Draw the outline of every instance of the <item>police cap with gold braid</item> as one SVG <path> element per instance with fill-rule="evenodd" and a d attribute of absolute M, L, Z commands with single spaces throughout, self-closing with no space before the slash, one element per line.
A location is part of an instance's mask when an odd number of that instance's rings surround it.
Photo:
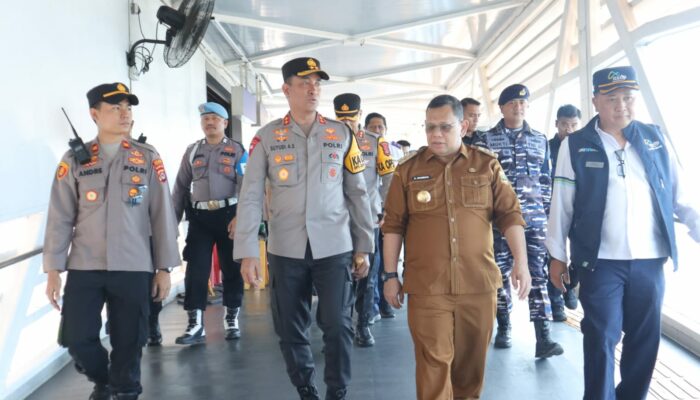
<path fill-rule="evenodd" d="M 329 77 L 327 73 L 321 69 L 321 64 L 317 59 L 309 57 L 302 57 L 293 59 L 285 63 L 282 67 L 283 78 L 285 81 L 292 76 L 304 77 L 315 73 L 318 74 L 321 79 L 325 80 L 329 80 Z"/>
<path fill-rule="evenodd" d="M 124 99 L 127 99 L 131 105 L 138 105 L 139 103 L 138 97 L 129 92 L 128 88 L 125 84 L 118 82 L 112 83 L 102 84 L 90 89 L 87 93 L 87 97 L 90 107 L 93 107 L 100 102 L 106 102 L 112 104 L 117 104 Z"/>
<path fill-rule="evenodd" d="M 357 94 L 351 93 L 344 93 L 335 97 L 333 101 L 337 121 L 338 120 L 346 120 L 357 121 L 361 105 L 361 99 Z"/>

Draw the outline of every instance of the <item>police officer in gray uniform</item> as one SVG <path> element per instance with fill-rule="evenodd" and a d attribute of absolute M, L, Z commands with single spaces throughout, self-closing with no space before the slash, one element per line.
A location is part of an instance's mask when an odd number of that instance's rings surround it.
<path fill-rule="evenodd" d="M 346 123 L 354 134 L 366 165 L 363 174 L 367 186 L 374 223 L 375 246 L 373 252 L 370 256 L 370 269 L 367 277 L 359 281 L 356 290 L 357 299 L 355 305 L 358 314 L 355 335 L 355 344 L 361 347 L 372 347 L 375 342 L 370 329 L 370 321 L 374 312 L 374 292 L 377 284 L 379 260 L 380 254 L 378 250 L 379 224 L 383 217 L 383 204 L 395 167 L 390 151 L 389 144 L 380 134 L 361 129 L 358 122 L 362 114 L 360 97 L 353 93 L 345 93 L 334 97 L 334 106 L 337 119 Z"/>
<path fill-rule="evenodd" d="M 149 311 L 149 295 L 161 301 L 170 291 L 170 269 L 180 264 L 176 239 L 177 227 L 163 163 L 154 147 L 128 138 L 132 122 L 131 105 L 138 105 L 138 100 L 122 82 L 96 86 L 87 93 L 91 117 L 98 127 L 98 137 L 85 145 L 91 159 L 81 164 L 70 150 L 61 159 L 52 185 L 44 244 L 43 267 L 48 276 L 46 294 L 51 304 L 62 312 L 58 343 L 67 348 L 78 371 L 85 374 L 95 385 L 90 399 L 136 399 L 141 392 L 140 377 L 141 348 L 146 342 Z M 110 325 L 111 354 L 100 344 L 101 311 L 106 302 Z M 59 304 L 61 287 L 61 272 L 68 270 L 62 308 Z M 153 285 L 149 285 L 154 270 Z"/>
<path fill-rule="evenodd" d="M 551 182 L 548 143 L 545 134 L 530 128 L 525 119 L 530 94 L 527 86 L 516 84 L 505 88 L 500 95 L 498 101 L 503 117 L 496 126 L 486 132 L 477 134 L 474 144 L 487 148 L 497 154 L 500 163 L 519 199 L 523 217 L 526 222 L 525 234 L 527 243 L 528 265 L 532 279 L 532 286 L 529 296 L 530 320 L 533 322 L 536 334 L 535 358 L 545 358 L 555 355 L 560 355 L 564 352 L 559 344 L 551 340 L 550 333 L 551 307 L 547 291 L 546 250 L 544 245 L 547 219 L 551 197 Z M 512 308 L 510 281 L 509 277 L 512 271 L 513 258 L 504 236 L 499 231 L 494 231 L 494 250 L 496 261 L 502 274 L 503 288 L 498 290 L 497 318 L 498 328 L 494 342 L 495 348 L 508 348 L 512 346 L 511 335 L 510 312 Z"/>
<path fill-rule="evenodd" d="M 366 277 L 369 267 L 368 254 L 373 253 L 373 218 L 362 172 L 365 167 L 357 142 L 347 126 L 337 121 L 325 118 L 317 112 L 321 89 L 321 80 L 328 80 L 328 74 L 321 69 L 318 60 L 306 57 L 294 59 L 284 64 L 281 71 L 285 82 L 282 88 L 291 109 L 284 118 L 275 120 L 258 131 L 251 142 L 249 164 L 239 199 L 239 215 L 235 236 L 234 258 L 242 260 L 241 272 L 246 283 L 257 286 L 261 280 L 258 240 L 258 229 L 261 221 L 266 179 L 270 181 L 269 232 L 268 246 L 273 320 L 290 378 L 302 399 L 320 399 L 314 383 L 315 375 L 313 356 L 309 342 L 310 313 L 313 284 L 318 294 L 317 323 L 323 332 L 325 364 L 326 399 L 344 399 L 351 376 L 350 355 L 353 339 L 351 309 L 354 300 L 352 280 Z"/>
<path fill-rule="evenodd" d="M 240 338 L 238 316 L 243 296 L 243 282 L 240 272 L 240 264 L 234 261 L 232 257 L 237 201 L 248 156 L 241 144 L 226 137 L 224 131 L 228 124 L 228 113 L 224 107 L 214 102 L 208 102 L 199 106 L 201 125 L 205 137 L 188 146 L 183 156 L 173 192 L 173 200 L 177 221 L 181 219 L 186 210 L 189 222 L 184 258 L 188 262 L 185 278 L 185 298 L 184 307 L 188 315 L 188 324 L 184 334 L 176 339 L 177 344 L 190 345 L 205 342 L 205 331 L 203 315 L 206 308 L 213 247 L 215 243 L 223 277 L 223 304 L 226 309 L 224 317 L 225 339 L 232 340 Z"/>

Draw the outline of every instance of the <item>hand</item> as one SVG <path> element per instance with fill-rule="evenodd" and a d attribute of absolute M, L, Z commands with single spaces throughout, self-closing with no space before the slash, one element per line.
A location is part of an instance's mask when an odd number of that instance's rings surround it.
<path fill-rule="evenodd" d="M 364 253 L 355 253 L 353 257 L 353 269 L 352 274 L 354 279 L 357 280 L 364 278 L 368 275 L 370 265 L 369 264 L 369 258 L 368 254 Z"/>
<path fill-rule="evenodd" d="M 237 220 L 235 216 L 229 223 L 227 227 L 228 234 L 228 238 L 232 240 L 234 239 L 235 232 L 236 226 L 236 222 Z"/>
<path fill-rule="evenodd" d="M 531 278 L 527 264 L 522 264 L 516 263 L 512 272 L 511 277 L 511 281 L 512 285 L 517 291 L 519 300 L 523 300 L 528 297 L 531 289 Z"/>
<path fill-rule="evenodd" d="M 570 284 L 570 278 L 568 269 L 566 264 L 559 260 L 552 258 L 550 262 L 549 270 L 549 274 L 550 280 L 555 287 L 564 293 L 567 291 L 564 284 Z"/>
<path fill-rule="evenodd" d="M 169 293 L 171 288 L 171 284 L 170 273 L 161 270 L 157 270 L 153 280 L 151 296 L 157 302 L 161 302 L 167 297 Z"/>
<path fill-rule="evenodd" d="M 251 287 L 258 288 L 262 280 L 260 266 L 260 260 L 257 258 L 243 258 L 241 265 L 241 274 L 243 279 L 245 283 L 250 285 Z"/>
<path fill-rule="evenodd" d="M 404 295 L 400 281 L 396 278 L 391 278 L 384 282 L 383 294 L 385 299 L 393 308 L 400 309 L 404 301 Z"/>
<path fill-rule="evenodd" d="M 56 270 L 49 270 L 47 276 L 46 295 L 50 303 L 56 310 L 60 311 L 61 309 L 58 303 L 59 303 L 61 297 L 61 293 L 62 281 L 60 275 L 60 271 Z"/>
<path fill-rule="evenodd" d="M 383 228 L 382 227 L 384 223 L 385 219 L 383 216 L 380 221 L 379 219 L 378 226 L 379 228 Z M 382 232 L 378 233 L 381 234 L 381 233 Z"/>

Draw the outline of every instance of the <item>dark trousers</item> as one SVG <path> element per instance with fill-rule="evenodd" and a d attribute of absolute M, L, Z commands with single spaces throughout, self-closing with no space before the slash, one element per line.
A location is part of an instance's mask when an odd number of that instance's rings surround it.
<path fill-rule="evenodd" d="M 375 254 L 377 254 L 379 266 L 376 270 L 377 285 L 375 287 L 373 314 L 379 313 L 380 309 L 385 310 L 390 310 L 391 306 L 386 301 L 383 294 L 384 283 L 381 278 L 381 275 L 384 270 L 383 247 L 383 234 L 380 229 L 375 236 L 376 245 L 375 250 Z"/>
<path fill-rule="evenodd" d="M 368 326 L 369 320 L 372 315 L 376 313 L 375 306 L 375 293 L 377 289 L 378 274 L 380 254 L 377 250 L 378 246 L 379 229 L 374 229 L 375 241 L 375 246 L 374 253 L 369 255 L 370 267 L 367 277 L 358 281 L 356 292 L 357 298 L 355 304 L 355 308 L 358 314 L 358 327 L 364 327 Z"/>
<path fill-rule="evenodd" d="M 351 271 L 352 256 L 350 252 L 321 259 L 313 259 L 308 243 L 304 259 L 295 259 L 268 254 L 271 282 L 271 305 L 275 330 L 280 339 L 280 346 L 291 382 L 297 387 L 313 384 L 315 375 L 313 356 L 309 341 L 309 330 L 311 323 L 311 315 L 312 285 L 317 289 L 318 299 L 316 318 L 318 325 L 323 332 L 325 364 L 324 381 L 329 389 L 343 388 L 349 385 L 351 377 L 351 355 L 353 332 L 350 312 L 354 299 Z"/>
<path fill-rule="evenodd" d="M 208 285 L 211 269 L 213 245 L 216 244 L 220 267 L 222 272 L 223 289 L 223 304 L 227 307 L 241 307 L 243 295 L 243 282 L 240 272 L 240 264 L 233 261 L 233 240 L 229 239 L 227 229 L 229 222 L 236 216 L 236 204 L 228 207 L 213 211 L 192 209 L 189 213 L 189 225 L 184 256 L 188 263 L 185 276 L 185 297 L 184 308 L 187 310 L 206 309 L 208 294 Z"/>
<path fill-rule="evenodd" d="M 646 398 L 655 365 L 660 340 L 661 326 L 661 310 L 665 286 L 663 267 L 666 258 L 643 260 L 599 260 L 594 271 L 579 268 L 580 285 L 579 298 L 584 311 L 584 317 L 581 323 L 584 351 L 584 374 L 585 388 L 584 399 L 607 400 L 638 400 Z M 614 387 L 615 349 L 622 335 L 624 331 L 620 364 L 621 383 Z"/>
<path fill-rule="evenodd" d="M 141 393 L 140 375 L 141 348 L 146 343 L 150 290 L 150 272 L 98 271 L 84 271 L 68 270 L 64 293 L 61 325 L 59 333 L 59 344 L 67 348 L 75 363 L 77 369 L 95 383 L 110 384 L 116 393 Z M 108 351 L 102 346 L 99 335 L 102 326 L 101 311 L 106 302 L 110 324 L 110 341 L 112 350 L 108 358 Z"/>

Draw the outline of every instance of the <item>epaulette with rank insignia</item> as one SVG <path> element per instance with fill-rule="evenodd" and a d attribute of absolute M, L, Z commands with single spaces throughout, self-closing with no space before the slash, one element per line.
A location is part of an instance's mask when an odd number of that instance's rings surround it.
<path fill-rule="evenodd" d="M 468 145 L 468 147 L 469 147 L 476 150 L 481 152 L 493 158 L 498 158 L 498 155 L 495 153 L 485 148 L 479 146 L 473 145 Z"/>
<path fill-rule="evenodd" d="M 403 157 L 399 160 L 398 165 L 401 165 L 405 163 L 417 155 L 420 150 L 416 151 Z"/>
<path fill-rule="evenodd" d="M 151 144 L 143 142 L 140 142 L 134 139 L 133 139 L 128 142 L 133 146 L 142 148 L 154 153 L 157 153 L 157 150 Z"/>

